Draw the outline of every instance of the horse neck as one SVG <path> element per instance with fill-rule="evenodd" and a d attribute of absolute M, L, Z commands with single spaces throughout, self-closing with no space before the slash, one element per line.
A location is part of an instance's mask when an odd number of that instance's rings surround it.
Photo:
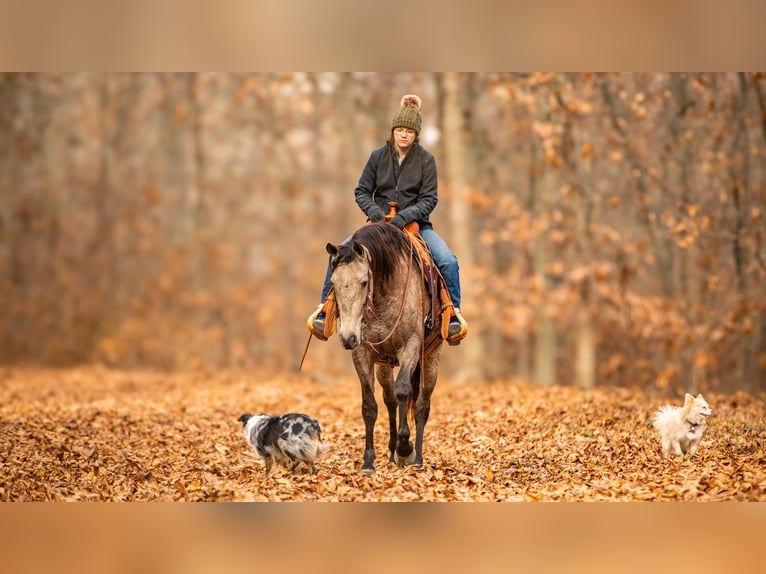
<path fill-rule="evenodd" d="M 420 294 L 417 263 L 410 258 L 409 254 L 401 254 L 393 262 L 394 268 L 391 275 L 385 283 L 379 280 L 374 282 L 372 304 L 377 315 L 385 314 L 395 316 L 400 313 L 403 304 L 404 306 L 415 297 L 419 300 Z"/>

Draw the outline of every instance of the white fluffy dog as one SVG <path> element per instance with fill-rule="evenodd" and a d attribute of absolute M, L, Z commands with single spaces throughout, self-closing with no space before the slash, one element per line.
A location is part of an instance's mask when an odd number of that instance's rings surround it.
<path fill-rule="evenodd" d="M 663 454 L 669 457 L 671 450 L 677 456 L 688 452 L 692 457 L 696 453 L 701 439 L 706 426 L 707 418 L 712 415 L 712 411 L 700 393 L 695 397 L 686 392 L 684 405 L 680 407 L 667 405 L 663 406 L 656 412 L 653 423 L 655 430 L 659 433 L 662 445 Z"/>

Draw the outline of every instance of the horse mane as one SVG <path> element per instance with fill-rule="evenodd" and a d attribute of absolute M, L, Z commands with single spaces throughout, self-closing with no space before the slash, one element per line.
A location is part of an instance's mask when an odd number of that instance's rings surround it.
<path fill-rule="evenodd" d="M 370 254 L 374 285 L 384 288 L 394 273 L 397 263 L 404 255 L 408 254 L 411 247 L 404 233 L 395 226 L 385 222 L 380 222 L 366 225 L 358 229 L 347 243 L 339 246 L 338 254 L 333 260 L 333 269 L 338 266 L 352 261 L 355 256 L 353 245 L 356 242 L 366 247 Z"/>

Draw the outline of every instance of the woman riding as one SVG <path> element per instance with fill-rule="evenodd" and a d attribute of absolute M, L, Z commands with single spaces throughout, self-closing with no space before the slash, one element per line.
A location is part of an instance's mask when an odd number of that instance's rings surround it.
<path fill-rule="evenodd" d="M 422 124 L 421 99 L 415 95 L 404 95 L 392 119 L 390 138 L 383 146 L 373 151 L 364 167 L 355 191 L 356 202 L 371 223 L 386 219 L 389 202 L 396 202 L 398 212 L 389 222 L 401 229 L 412 222 L 417 222 L 420 235 L 427 244 L 444 280 L 455 311 L 449 326 L 448 339 L 456 344 L 467 332 L 467 326 L 460 313 L 461 295 L 458 260 L 447 244 L 434 230 L 429 216 L 438 202 L 436 162 L 433 155 L 420 145 L 419 138 Z M 325 312 L 320 312 L 311 324 L 311 331 L 318 336 L 324 332 Z M 330 280 L 331 270 L 328 265 L 321 296 L 323 303 L 331 289 Z"/>

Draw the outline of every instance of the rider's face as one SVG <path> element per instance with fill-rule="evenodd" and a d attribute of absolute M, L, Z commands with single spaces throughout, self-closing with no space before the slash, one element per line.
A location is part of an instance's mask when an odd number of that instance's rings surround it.
<path fill-rule="evenodd" d="M 394 142 L 400 152 L 406 152 L 415 140 L 417 135 L 416 131 L 412 129 L 403 127 L 398 127 L 393 130 Z"/>

